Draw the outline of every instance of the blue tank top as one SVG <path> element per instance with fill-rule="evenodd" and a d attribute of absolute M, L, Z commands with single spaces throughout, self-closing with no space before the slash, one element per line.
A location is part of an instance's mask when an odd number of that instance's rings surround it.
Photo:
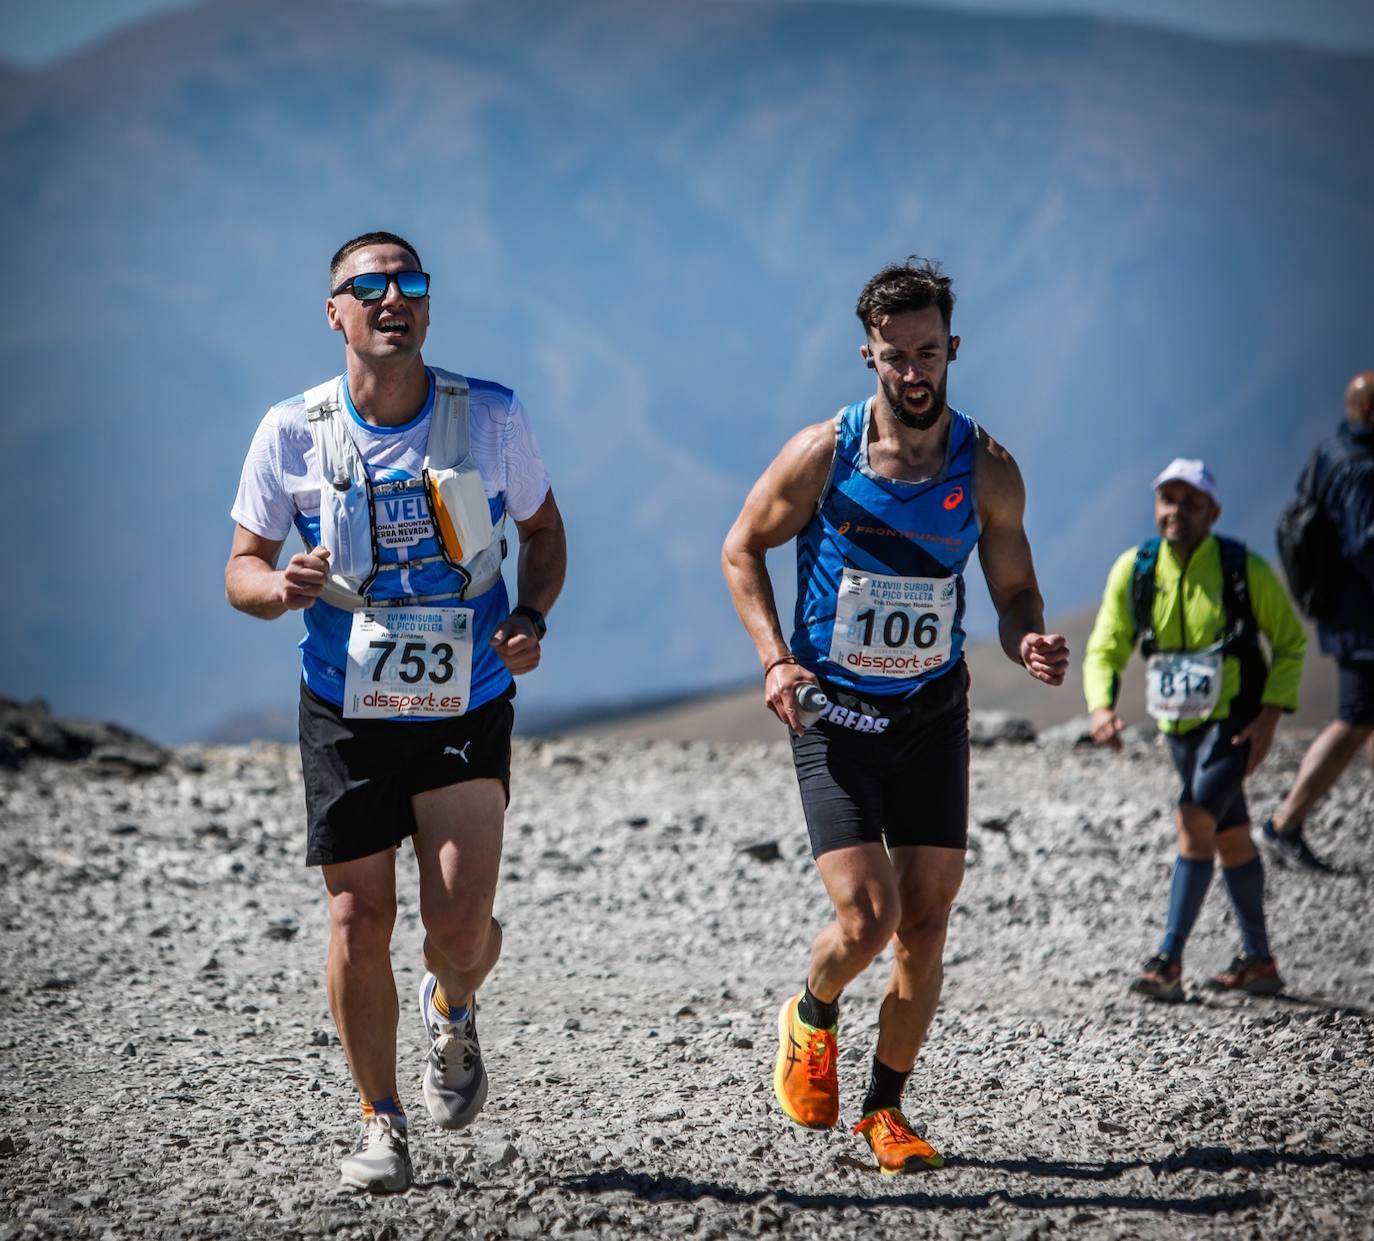
<path fill-rule="evenodd" d="M 880 477 L 869 467 L 868 440 L 871 399 L 848 406 L 837 416 L 837 437 L 831 475 L 817 511 L 796 539 L 798 584 L 792 650 L 802 665 L 823 679 L 864 697 L 910 696 L 958 664 L 964 642 L 965 583 L 962 572 L 979 536 L 972 469 L 980 432 L 974 420 L 952 409 L 945 461 L 938 475 L 918 483 Z"/>
<path fill-rule="evenodd" d="M 426 606 L 460 606 L 474 609 L 469 712 L 505 692 L 513 683 L 509 672 L 488 644 L 491 636 L 510 611 L 504 580 L 499 580 L 481 596 L 462 598 L 463 581 L 446 563 L 428 563 L 412 570 L 405 567 L 406 560 L 438 556 L 441 549 L 433 533 L 409 547 L 397 548 L 380 539 L 377 550 L 380 567 L 370 591 L 375 598 L 397 598 L 407 595 L 450 595 Z M 307 630 L 300 644 L 305 684 L 320 698 L 342 708 L 352 615 L 321 600 L 302 612 Z M 429 505 L 421 474 L 395 469 L 379 469 L 365 462 L 377 499 L 378 518 L 403 529 L 409 519 L 419 527 L 429 528 Z M 351 418 L 374 434 L 402 434 L 416 429 L 432 413 L 436 387 L 431 373 L 427 401 L 413 420 L 395 428 L 379 428 L 365 423 L 354 406 L 345 380 L 343 387 L 346 408 Z M 311 547 L 319 543 L 319 515 L 306 517 L 298 513 L 294 522 Z M 494 525 L 501 522 L 505 509 L 501 494 L 487 499 Z M 394 717 L 403 722 L 423 721 L 427 716 Z M 479 380 L 472 380 L 473 391 L 485 385 Z"/>

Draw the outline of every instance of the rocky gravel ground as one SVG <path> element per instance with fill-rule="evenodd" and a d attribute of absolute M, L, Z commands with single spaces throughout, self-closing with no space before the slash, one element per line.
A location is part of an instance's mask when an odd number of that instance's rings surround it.
<path fill-rule="evenodd" d="M 437 1130 L 419 1098 L 423 1035 L 412 1012 L 420 935 L 414 882 L 404 884 L 394 957 L 402 998 L 401 1075 L 419 1184 L 405 1194 L 371 1199 L 338 1191 L 336 1164 L 356 1136 L 356 1103 L 326 1007 L 322 971 L 327 929 L 319 874 L 304 868 L 299 760 L 289 747 L 180 748 L 160 768 L 91 751 L 63 760 L 19 754 L 0 778 L 0 1241 L 21 1237 L 744 1237 L 1333 1237 L 1374 1235 L 1374 971 L 1370 914 L 1374 775 L 1351 771 L 1312 830 L 1342 871 L 1328 879 L 1270 871 L 1271 929 L 1290 992 L 1271 1000 L 1213 996 L 1199 985 L 1236 947 L 1223 890 L 1213 890 L 1188 954 L 1189 1003 L 1163 1008 L 1127 994 L 1126 983 L 1157 942 L 1171 860 L 1173 776 L 1165 752 L 1137 736 L 1122 756 L 1074 748 L 1066 738 L 975 751 L 970 869 L 951 928 L 944 1003 L 907 1094 L 909 1114 L 950 1159 L 942 1172 L 880 1178 L 857 1137 L 797 1130 L 781 1116 L 770 1094 L 777 1005 L 803 980 L 808 944 L 827 907 L 808 852 L 786 744 L 519 742 L 498 913 L 506 928 L 506 954 L 482 994 L 482 1036 L 494 1089 L 484 1117 L 461 1135 Z M 856 1119 L 885 971 L 875 967 L 847 993 L 840 1037 L 844 1121 Z M 1302 752 L 1299 739 L 1285 739 L 1251 786 L 1252 806 L 1270 808 Z"/>

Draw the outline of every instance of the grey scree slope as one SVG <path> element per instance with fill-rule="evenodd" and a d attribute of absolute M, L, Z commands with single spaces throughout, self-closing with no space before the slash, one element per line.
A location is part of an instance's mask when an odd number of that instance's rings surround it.
<path fill-rule="evenodd" d="M 942 1173 L 881 1179 L 848 1129 L 806 1133 L 784 1121 L 770 1094 L 776 1007 L 802 980 L 808 944 L 827 907 L 809 856 L 785 745 L 556 741 L 519 743 L 499 906 L 507 951 L 484 992 L 482 1032 L 494 1089 L 484 1117 L 461 1135 L 437 1131 L 420 1102 L 421 1034 L 411 1011 L 420 933 L 410 850 L 402 852 L 395 960 L 402 1005 L 400 1087 L 410 1111 L 418 1186 L 404 1195 L 369 1200 L 336 1192 L 336 1162 L 356 1133 L 356 1104 L 327 1011 L 322 973 L 327 931 L 319 874 L 302 867 L 300 767 L 289 747 L 179 749 L 165 771 L 136 777 L 38 759 L 0 779 L 0 1237 L 743 1237 L 1368 1237 L 1374 1217 L 1374 970 L 1371 966 L 1374 781 L 1366 765 L 1348 774 L 1320 816 L 1319 842 L 1346 873 L 1324 880 L 1270 870 L 1271 927 L 1290 998 L 1210 997 L 1198 985 L 1231 957 L 1235 937 L 1220 884 L 1211 893 L 1187 957 L 1192 1003 L 1165 1009 L 1126 994 L 1128 978 L 1156 944 L 1173 850 L 1168 808 L 1176 786 L 1164 752 L 1137 737 L 1121 757 L 1054 742 L 994 745 L 974 752 L 970 872 L 951 924 L 944 1002 L 907 1095 L 909 1115 L 950 1158 Z M 885 971 L 877 967 L 846 994 L 840 1039 L 844 1122 L 856 1119 Z M 1302 753 L 1299 739 L 1285 739 L 1251 787 L 1254 808 L 1271 807 Z"/>

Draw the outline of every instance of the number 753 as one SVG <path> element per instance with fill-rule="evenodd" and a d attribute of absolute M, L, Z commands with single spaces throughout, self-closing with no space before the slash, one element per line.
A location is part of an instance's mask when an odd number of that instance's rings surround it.
<path fill-rule="evenodd" d="M 426 677 L 434 684 L 444 684 L 452 677 L 454 670 L 452 661 L 454 652 L 449 643 L 437 643 L 431 648 L 427 642 L 411 641 L 404 644 L 399 655 L 397 676 L 403 683 L 414 684 Z M 376 683 L 382 679 L 383 669 L 399 645 L 393 639 L 369 642 L 369 648 L 381 652 L 371 665 L 371 679 Z M 427 661 L 427 657 L 433 660 L 433 668 Z"/>

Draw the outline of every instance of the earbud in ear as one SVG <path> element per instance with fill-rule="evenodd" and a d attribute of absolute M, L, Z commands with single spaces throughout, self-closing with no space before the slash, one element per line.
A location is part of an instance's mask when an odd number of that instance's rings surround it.
<path fill-rule="evenodd" d="M 870 358 L 871 359 L 866 359 L 866 365 L 868 369 L 872 370 L 876 370 L 876 366 L 874 361 Z"/>

